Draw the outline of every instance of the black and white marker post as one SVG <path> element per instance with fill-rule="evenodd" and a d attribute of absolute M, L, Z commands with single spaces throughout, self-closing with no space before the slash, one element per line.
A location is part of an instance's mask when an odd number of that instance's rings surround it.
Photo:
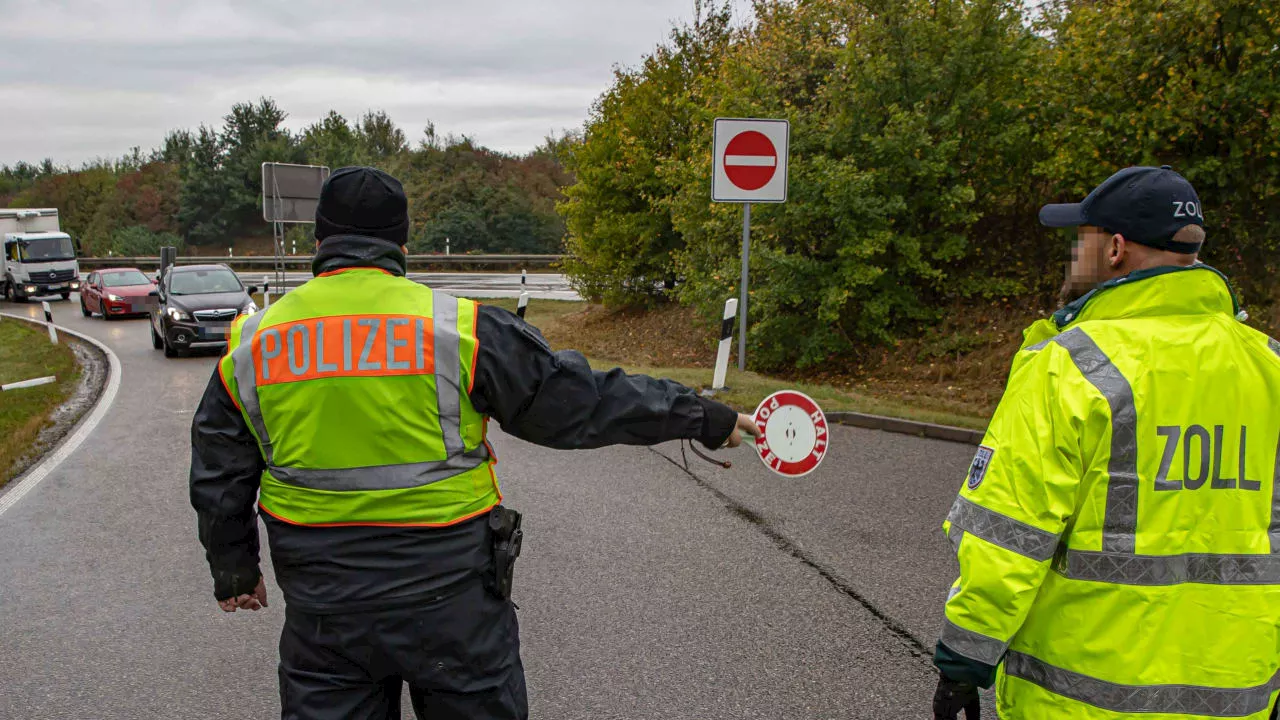
<path fill-rule="evenodd" d="M 521 293 L 518 300 L 517 311 L 518 318 L 524 319 L 526 314 L 529 297 L 527 290 L 527 278 L 526 271 L 522 268 L 521 275 Z"/>
<path fill-rule="evenodd" d="M 56 330 L 54 326 L 50 304 L 46 301 L 42 301 L 41 305 L 43 310 L 51 343 L 58 344 L 58 338 Z"/>
<path fill-rule="evenodd" d="M 712 385 L 712 390 L 717 391 L 725 389 L 728 362 L 732 344 L 734 319 L 737 314 L 739 300 L 731 298 L 725 304 L 720 338 Z"/>
<path fill-rule="evenodd" d="M 716 118 L 714 125 L 712 196 L 713 202 L 734 202 L 743 204 L 742 266 L 739 293 L 739 339 L 738 368 L 745 371 L 748 302 L 751 204 L 756 203 L 782 203 L 786 201 L 789 142 L 789 122 L 785 120 L 728 118 Z"/>

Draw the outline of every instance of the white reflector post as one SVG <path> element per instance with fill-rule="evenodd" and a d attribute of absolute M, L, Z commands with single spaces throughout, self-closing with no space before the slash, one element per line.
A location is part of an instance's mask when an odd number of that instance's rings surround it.
<path fill-rule="evenodd" d="M 16 389 L 32 387 L 52 383 L 56 381 L 56 376 L 48 376 L 1 385 L 0 386 L 0 391 L 7 391 Z"/>
<path fill-rule="evenodd" d="M 732 343 L 733 321 L 737 315 L 738 303 L 737 298 L 730 298 L 725 304 L 720 338 L 712 388 L 714 390 L 722 390 L 725 386 L 728 361 Z"/>
<path fill-rule="evenodd" d="M 265 275 L 263 277 L 263 310 L 267 309 L 270 305 L 270 291 L 269 276 Z"/>
<path fill-rule="evenodd" d="M 58 343 L 57 333 L 52 321 L 52 315 L 50 306 L 47 301 L 42 301 L 41 305 L 44 313 L 51 343 L 56 344 Z"/>
<path fill-rule="evenodd" d="M 522 320 L 525 316 L 529 299 L 529 294 L 526 292 L 522 292 L 518 299 L 517 314 Z"/>

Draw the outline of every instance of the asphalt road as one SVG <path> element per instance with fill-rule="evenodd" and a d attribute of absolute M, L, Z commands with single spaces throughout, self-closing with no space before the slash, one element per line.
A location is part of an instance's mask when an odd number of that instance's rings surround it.
<path fill-rule="evenodd" d="M 532 273 L 527 275 L 526 283 L 522 285 L 520 273 L 410 273 L 406 277 L 436 289 L 453 294 L 476 298 L 502 298 L 517 297 L 526 290 L 532 299 L 570 300 L 574 301 L 582 299 L 569 285 L 565 275 L 549 273 Z M 274 284 L 274 273 L 269 271 L 238 271 L 238 275 L 246 285 L 262 285 L 265 277 Z M 289 272 L 285 274 L 285 287 L 295 287 L 314 277 L 311 273 Z"/>
<path fill-rule="evenodd" d="M 510 504 L 526 513 L 526 541 L 516 588 L 533 717 L 561 720 L 852 718 L 926 718 L 935 680 L 927 660 L 941 622 L 941 606 L 957 568 L 939 528 L 973 451 L 964 445 L 837 426 L 824 466 L 806 478 L 788 481 L 768 474 L 747 449 L 722 453 L 736 464 L 726 471 L 690 456 L 689 473 L 681 467 L 679 445 L 572 452 L 546 450 L 494 431 L 501 479 Z M 0 718 L 264 718 L 279 716 L 275 664 L 283 601 L 258 614 L 217 611 L 186 490 L 189 420 L 215 364 L 214 355 L 167 360 L 150 347 L 145 320 L 83 319 L 76 298 L 53 304 L 56 322 L 99 338 L 114 350 L 123 365 L 122 387 L 106 419 L 73 455 L 0 519 Z M 38 315 L 38 306 L 4 305 L 3 310 Z"/>

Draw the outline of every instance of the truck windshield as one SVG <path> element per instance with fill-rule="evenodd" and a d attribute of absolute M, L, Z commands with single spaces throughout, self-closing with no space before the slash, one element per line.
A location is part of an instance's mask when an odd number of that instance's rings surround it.
<path fill-rule="evenodd" d="M 128 271 L 108 272 L 102 274 L 103 284 L 106 287 L 117 287 L 130 286 L 151 285 L 150 280 L 143 274 L 139 271 L 133 270 Z"/>
<path fill-rule="evenodd" d="M 25 262 L 45 262 L 75 260 L 75 253 L 73 245 L 69 238 L 45 238 L 28 240 L 20 245 L 20 261 Z"/>
<path fill-rule="evenodd" d="M 173 273 L 170 280 L 171 287 L 170 292 L 174 295 L 190 295 L 237 292 L 242 291 L 242 286 L 236 275 L 228 270 L 190 270 Z"/>

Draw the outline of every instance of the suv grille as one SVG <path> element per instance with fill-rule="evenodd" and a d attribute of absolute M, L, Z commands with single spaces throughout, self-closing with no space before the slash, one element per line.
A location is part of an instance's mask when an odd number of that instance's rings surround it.
<path fill-rule="evenodd" d="M 192 314 L 196 320 L 201 322 L 218 321 L 222 322 L 234 320 L 239 311 L 233 308 L 218 309 L 196 311 Z"/>

